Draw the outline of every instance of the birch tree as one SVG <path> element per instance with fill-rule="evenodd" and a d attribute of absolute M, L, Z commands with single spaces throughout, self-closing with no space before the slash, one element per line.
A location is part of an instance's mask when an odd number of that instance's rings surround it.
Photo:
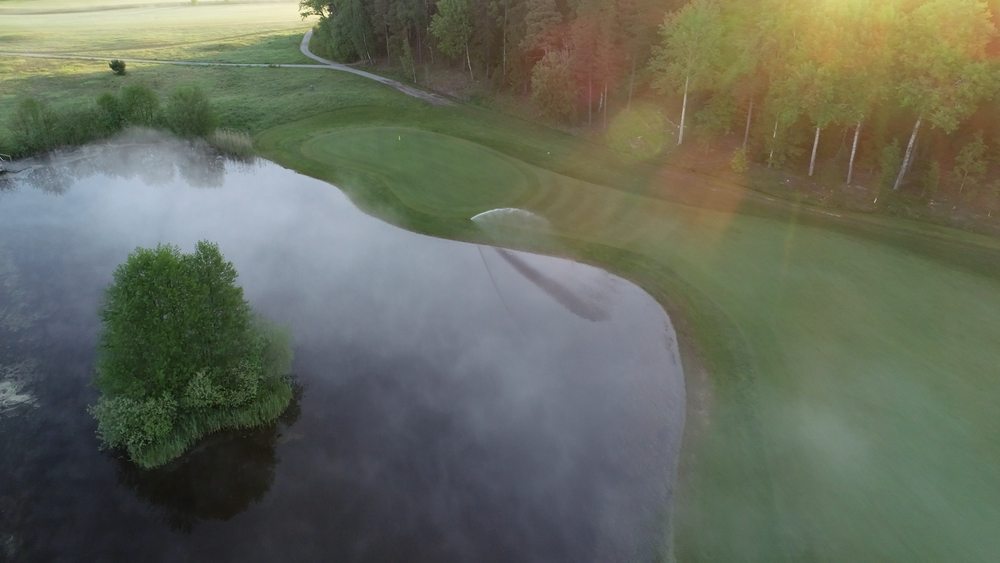
<path fill-rule="evenodd" d="M 473 70 L 469 48 L 469 41 L 473 30 L 472 26 L 469 0 L 437 0 L 437 13 L 432 17 L 430 25 L 430 32 L 438 41 L 438 47 L 443 54 L 452 57 L 461 57 L 464 52 L 470 75 L 470 79 L 474 80 Z"/>
<path fill-rule="evenodd" d="M 876 105 L 885 100 L 891 83 L 892 55 L 891 32 L 896 23 L 897 7 L 893 1 L 869 0 L 844 0 L 833 5 L 828 17 L 841 22 L 838 46 L 840 53 L 836 81 L 836 96 L 843 105 L 842 118 L 846 125 L 852 126 L 853 132 L 846 181 L 847 185 L 852 183 L 860 137 L 864 122 Z"/>
<path fill-rule="evenodd" d="M 916 117 L 893 188 L 899 189 L 911 164 L 918 134 L 925 121 L 946 133 L 952 133 L 963 120 L 974 112 L 979 102 L 992 94 L 996 78 L 987 56 L 987 46 L 996 36 L 997 31 L 992 23 L 988 6 L 980 0 L 932 0 L 914 9 L 902 22 L 903 26 L 900 32 L 898 71 L 901 78 L 896 85 L 899 98 L 904 107 L 910 108 Z"/>
<path fill-rule="evenodd" d="M 660 44 L 655 48 L 650 68 L 654 76 L 653 85 L 658 91 L 665 93 L 682 92 L 681 114 L 678 129 L 678 145 L 683 144 L 688 108 L 688 100 L 691 93 L 709 86 L 714 73 L 711 62 L 715 60 L 724 38 L 720 9 L 713 0 L 694 0 L 679 11 L 668 15 L 660 29 Z"/>

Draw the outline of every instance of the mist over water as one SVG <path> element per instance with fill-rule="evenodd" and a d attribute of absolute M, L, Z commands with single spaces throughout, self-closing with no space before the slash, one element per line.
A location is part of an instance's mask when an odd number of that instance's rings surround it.
<path fill-rule="evenodd" d="M 335 188 L 268 163 L 236 164 L 175 140 L 142 138 L 88 148 L 18 175 L 0 195 L 0 372 L 18 365 L 17 394 L 31 398 L 0 416 L 0 558 L 25 559 L 178 561 L 643 561 L 665 549 L 671 493 L 684 419 L 684 386 L 672 326 L 660 307 L 638 287 L 598 269 L 569 261 L 425 237 L 397 229 L 361 213 Z M 171 242 L 188 251 L 200 238 L 215 241 L 240 274 L 239 280 L 255 310 L 289 328 L 295 341 L 295 375 L 301 388 L 290 412 L 270 428 L 213 435 L 176 463 L 151 472 L 141 471 L 111 452 L 100 452 L 86 405 L 96 400 L 92 379 L 101 295 L 115 268 L 133 248 Z"/>

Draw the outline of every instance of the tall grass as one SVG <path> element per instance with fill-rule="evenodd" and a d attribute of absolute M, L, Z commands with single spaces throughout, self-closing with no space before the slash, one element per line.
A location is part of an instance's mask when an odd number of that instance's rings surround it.
<path fill-rule="evenodd" d="M 225 429 L 241 429 L 257 427 L 274 422 L 285 410 L 293 398 L 293 387 L 286 377 L 273 376 L 261 381 L 261 387 L 256 397 L 245 405 L 223 409 L 201 410 L 180 415 L 175 421 L 170 434 L 136 451 L 130 451 L 131 459 L 143 468 L 148 469 L 162 465 L 180 456 L 198 440 L 209 434 Z"/>
<path fill-rule="evenodd" d="M 227 129 L 219 129 L 207 137 L 207 143 L 221 153 L 234 158 L 242 160 L 250 160 L 256 155 L 253 145 L 252 137 L 246 132 Z"/>

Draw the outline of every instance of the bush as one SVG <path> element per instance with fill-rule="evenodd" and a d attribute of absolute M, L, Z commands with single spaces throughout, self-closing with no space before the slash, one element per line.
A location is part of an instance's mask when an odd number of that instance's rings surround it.
<path fill-rule="evenodd" d="M 122 76 L 126 74 L 126 64 L 123 60 L 115 59 L 109 63 L 109 66 L 113 72 L 117 75 Z"/>
<path fill-rule="evenodd" d="M 96 103 L 98 112 L 105 129 L 110 132 L 116 131 L 122 128 L 124 124 L 124 118 L 121 101 L 113 93 L 105 92 L 97 98 Z"/>
<path fill-rule="evenodd" d="M 96 384 L 103 396 L 90 410 L 98 422 L 98 434 L 106 446 L 126 448 L 132 460 L 144 467 L 159 465 L 182 454 L 187 447 L 205 433 L 225 428 L 254 426 L 269 422 L 278 416 L 292 397 L 288 382 L 281 377 L 290 366 L 290 347 L 285 336 L 255 319 L 237 283 L 234 265 L 224 260 L 216 245 L 201 241 L 193 254 L 182 254 L 177 247 L 160 245 L 154 249 L 136 249 L 115 272 L 101 314 L 104 323 Z"/>
<path fill-rule="evenodd" d="M 730 162 L 730 168 L 734 173 L 742 175 L 747 172 L 749 165 L 745 148 L 741 148 L 734 152 Z"/>
<path fill-rule="evenodd" d="M 152 126 L 158 121 L 159 105 L 159 99 L 155 92 L 143 85 L 131 85 L 122 89 L 120 102 L 121 114 L 127 124 L 145 126 Z"/>
<path fill-rule="evenodd" d="M 179 135 L 188 137 L 207 136 L 215 129 L 216 120 L 208 98 L 202 90 L 195 86 L 180 87 L 173 92 L 168 102 L 166 110 L 166 122 L 169 128 Z"/>
<path fill-rule="evenodd" d="M 81 145 L 103 137 L 109 132 L 102 121 L 100 111 L 96 108 L 90 107 L 88 108 L 67 110 L 59 114 L 56 120 L 55 133 L 54 138 L 57 139 L 58 145 L 72 146 Z"/>

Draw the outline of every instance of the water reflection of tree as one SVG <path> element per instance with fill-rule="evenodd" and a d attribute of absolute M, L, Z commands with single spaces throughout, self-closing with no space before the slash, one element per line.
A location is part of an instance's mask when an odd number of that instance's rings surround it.
<path fill-rule="evenodd" d="M 83 147 L 64 153 L 59 153 L 47 158 L 21 175 L 28 184 L 44 192 L 59 195 L 65 193 L 74 182 L 98 175 L 103 175 L 127 180 L 137 178 L 147 185 L 158 186 L 169 184 L 178 175 L 190 186 L 202 188 L 214 188 L 223 186 L 227 163 L 232 161 L 221 156 L 203 142 L 188 142 L 160 135 L 155 137 L 146 136 L 137 141 L 127 139 Z"/>
<path fill-rule="evenodd" d="M 535 285 L 569 311 L 578 316 L 590 321 L 600 321 L 608 319 L 608 312 L 595 303 L 591 303 L 577 295 L 571 288 L 548 276 L 539 270 L 533 267 L 513 253 L 496 247 L 497 254 L 511 265 L 513 269 Z"/>
<path fill-rule="evenodd" d="M 25 173 L 28 184 L 46 193 L 57 195 L 61 195 L 67 192 L 73 181 L 73 176 L 66 171 L 65 167 L 49 166 L 40 166 L 29 170 Z"/>
<path fill-rule="evenodd" d="M 119 482 L 133 490 L 138 497 L 162 509 L 167 522 L 174 530 L 191 531 L 198 522 L 206 520 L 228 520 L 262 500 L 271 487 L 278 459 L 275 449 L 282 436 L 299 418 L 302 387 L 295 383 L 292 402 L 276 422 L 260 428 L 219 432 L 204 439 L 190 451 L 173 463 L 151 470 L 144 470 L 132 463 L 123 455 L 116 457 Z"/>

